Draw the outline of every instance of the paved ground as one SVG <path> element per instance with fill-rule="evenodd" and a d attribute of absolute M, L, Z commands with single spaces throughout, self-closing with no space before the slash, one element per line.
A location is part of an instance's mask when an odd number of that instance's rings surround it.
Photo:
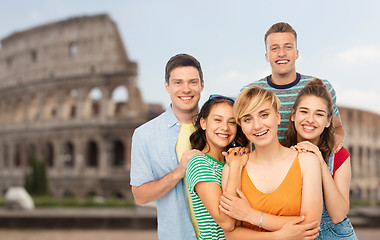
<path fill-rule="evenodd" d="M 137 231 L 131 230 L 125 230 L 127 231 L 119 230 L 8 230 L 0 229 L 0 240 L 65 240 L 69 239 L 70 240 L 158 240 L 156 233 L 156 231 L 152 230 Z M 380 239 L 380 229 L 355 229 L 359 240 L 375 240 Z"/>
<path fill-rule="evenodd" d="M 32 229 L 28 230 L 16 227 L 10 228 L 5 227 L 6 225 L 0 224 L 0 240 L 136 240 L 158 240 L 156 230 L 148 230 L 134 230 L 138 228 L 130 228 L 122 227 L 112 230 L 106 227 L 96 228 L 89 230 L 78 230 L 66 229 L 58 230 L 40 229 Z M 141 217 L 147 217 L 155 220 L 155 210 L 151 208 L 119 209 L 40 209 L 30 212 L 26 212 L 8 211 L 0 208 L 0 219 L 5 218 L 3 220 L 10 221 L 10 219 L 23 216 L 27 218 L 32 218 L 35 222 L 39 217 L 43 218 L 57 216 L 61 218 L 68 217 L 93 217 L 109 219 L 120 218 L 123 223 L 122 216 L 128 216 L 132 218 Z M 358 207 L 351 209 L 349 216 L 351 221 L 360 240 L 375 240 L 380 239 L 380 207 Z"/>

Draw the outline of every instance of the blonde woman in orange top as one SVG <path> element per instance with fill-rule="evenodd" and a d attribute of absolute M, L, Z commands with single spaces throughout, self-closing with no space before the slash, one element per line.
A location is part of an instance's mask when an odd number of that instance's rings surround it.
<path fill-rule="evenodd" d="M 241 183 L 241 191 L 237 190 L 242 204 L 246 206 L 239 216 L 233 211 L 235 215 L 230 214 L 231 209 L 234 205 L 229 206 L 233 196 L 228 194 L 222 195 L 220 208 L 225 214 L 242 221 L 242 227 L 237 227 L 231 232 L 225 231 L 226 239 L 314 239 L 318 234 L 318 227 L 322 212 L 322 190 L 320 166 L 319 160 L 313 153 L 301 153 L 281 145 L 278 140 L 277 132 L 280 121 L 280 102 L 273 92 L 253 85 L 241 92 L 234 105 L 234 116 L 248 139 L 254 144 L 255 148 L 249 155 L 247 163 L 242 172 Z M 228 176 L 229 166 L 224 166 L 222 184 L 225 185 Z"/>

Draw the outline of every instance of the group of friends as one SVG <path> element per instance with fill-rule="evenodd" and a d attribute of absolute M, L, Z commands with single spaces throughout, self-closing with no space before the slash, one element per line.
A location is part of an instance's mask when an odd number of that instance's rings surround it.
<path fill-rule="evenodd" d="M 242 88 L 237 98 L 213 94 L 199 110 L 198 103 L 204 86 L 203 73 L 199 61 L 188 54 L 177 54 L 168 61 L 165 71 L 165 87 L 171 98 L 171 105 L 165 112 L 135 130 L 132 140 L 131 165 L 131 180 L 132 192 L 137 204 L 146 204 L 156 200 L 159 239 L 189 240 L 200 239 L 358 239 L 347 216 L 349 209 L 349 189 L 351 176 L 350 153 L 342 146 L 345 135 L 336 103 L 335 91 L 330 82 L 297 73 L 295 67 L 298 56 L 296 31 L 287 23 L 280 22 L 271 26 L 265 35 L 266 59 L 271 64 L 272 74 Z"/>

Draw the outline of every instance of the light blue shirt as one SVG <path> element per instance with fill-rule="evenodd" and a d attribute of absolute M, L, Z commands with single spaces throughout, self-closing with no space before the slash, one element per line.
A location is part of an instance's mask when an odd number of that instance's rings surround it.
<path fill-rule="evenodd" d="M 135 131 L 132 138 L 132 142 L 130 184 L 133 186 L 139 186 L 146 183 L 160 179 L 170 172 L 176 169 L 179 163 L 175 148 L 181 124 L 172 111 L 170 106 L 166 111 L 159 116 L 139 127 Z M 185 185 L 182 179 L 169 193 L 156 201 L 157 210 L 158 232 L 158 236 L 160 240 L 196 240 L 195 232 L 190 217 Z"/>

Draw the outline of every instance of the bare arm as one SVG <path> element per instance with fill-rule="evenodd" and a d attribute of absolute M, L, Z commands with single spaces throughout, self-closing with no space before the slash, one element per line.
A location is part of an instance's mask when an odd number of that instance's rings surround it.
<path fill-rule="evenodd" d="M 333 179 L 329 169 L 320 152 L 317 146 L 307 141 L 305 141 L 297 144 L 294 148 L 300 151 L 308 151 L 313 153 L 319 158 L 321 165 L 322 180 L 323 192 L 326 208 L 333 223 L 338 223 L 342 221 L 347 214 L 349 210 L 349 189 L 351 177 L 351 173 L 350 158 L 346 159 L 346 160 L 335 173 L 335 178 Z"/>
<path fill-rule="evenodd" d="M 235 228 L 235 230 L 231 232 L 224 232 L 227 240 L 262 240 L 266 239 L 275 240 L 279 239 L 284 240 L 310 240 L 314 239 L 318 236 L 319 226 L 317 222 L 306 224 L 301 224 L 304 218 L 305 217 L 298 217 L 295 219 L 291 220 L 283 226 L 280 230 L 272 232 L 260 232 L 252 230 L 247 228 L 239 227 Z"/>
<path fill-rule="evenodd" d="M 299 153 L 299 159 L 301 167 L 302 177 L 302 196 L 300 214 L 306 217 L 305 218 L 304 223 L 310 223 L 314 221 L 318 221 L 318 225 L 321 218 L 323 206 L 322 188 L 321 169 L 320 161 L 316 155 L 312 153 Z"/>
<path fill-rule="evenodd" d="M 337 115 L 333 120 L 333 125 L 335 129 L 334 136 L 335 140 L 335 144 L 333 148 L 333 152 L 336 153 L 342 148 L 344 139 L 345 137 L 345 131 L 342 124 L 341 120 L 340 115 Z"/>
<path fill-rule="evenodd" d="M 324 197 L 326 208 L 331 219 L 333 223 L 338 223 L 342 221 L 347 214 L 349 210 L 349 190 L 351 175 L 351 171 L 350 158 L 348 158 L 340 167 L 335 174 L 335 178 L 333 179 L 331 174 L 326 163 L 322 164 L 322 177 Z"/>
<path fill-rule="evenodd" d="M 239 189 L 236 190 L 238 196 L 235 196 L 226 192 L 224 192 L 220 200 L 220 207 L 221 211 L 230 216 L 238 220 L 250 223 L 259 227 L 261 215 L 261 211 L 256 210 L 252 207 L 242 191 Z M 280 216 L 264 213 L 263 216 L 262 228 L 263 228 L 269 231 L 275 231 L 281 229 L 285 224 L 294 219 L 300 218 L 297 216 Z"/>
<path fill-rule="evenodd" d="M 210 214 L 219 226 L 223 228 L 223 230 L 228 231 L 232 231 L 235 227 L 236 220 L 232 218 L 220 211 L 219 206 L 219 201 L 222 194 L 222 190 L 218 184 L 207 182 L 200 182 L 195 186 L 195 190 L 202 201 L 205 207 Z M 241 154 L 246 150 L 243 148 L 234 148 L 233 150 L 229 150 L 229 153 L 237 153 L 236 155 L 230 154 L 225 154 L 227 161 L 231 166 L 228 178 L 226 185 L 226 190 L 232 194 L 233 194 L 240 183 L 240 176 L 242 167 L 244 166 L 248 158 L 248 154 Z"/>
<path fill-rule="evenodd" d="M 135 202 L 140 205 L 143 205 L 161 198 L 171 191 L 178 183 L 182 179 L 185 177 L 186 171 L 186 167 L 188 162 L 194 154 L 201 153 L 199 150 L 191 150 L 183 153 L 180 163 L 176 169 L 170 172 L 160 179 L 143 184 L 139 186 L 132 186 L 132 192 L 134 196 Z"/>

